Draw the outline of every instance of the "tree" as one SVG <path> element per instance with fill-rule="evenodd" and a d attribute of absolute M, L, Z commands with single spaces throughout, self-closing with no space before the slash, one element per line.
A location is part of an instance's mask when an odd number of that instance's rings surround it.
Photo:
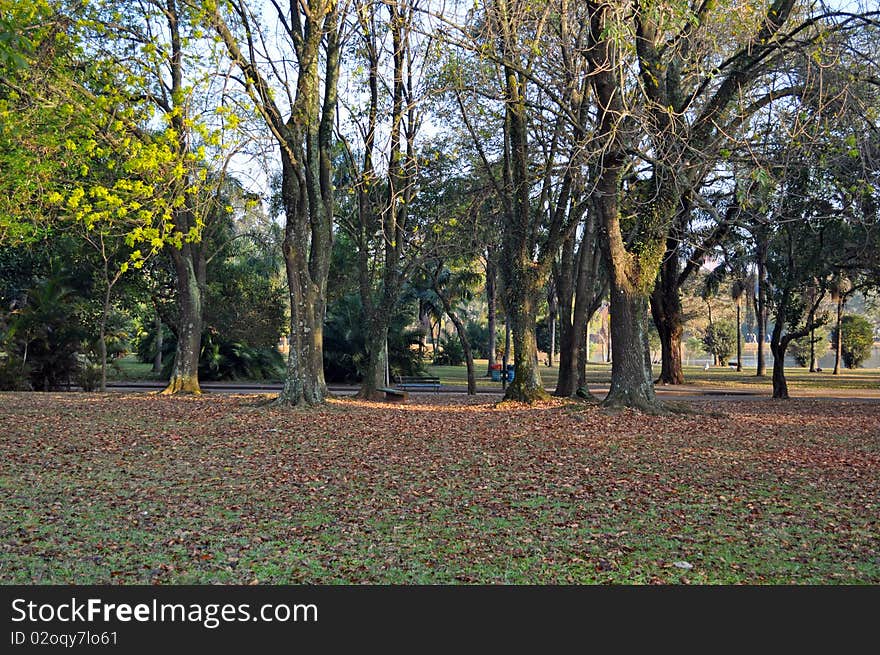
<path fill-rule="evenodd" d="M 431 288 L 437 296 L 446 314 L 453 323 L 462 348 L 467 371 L 467 395 L 476 395 L 476 377 L 474 367 L 473 351 L 465 322 L 455 308 L 456 301 L 472 299 L 474 289 L 480 280 L 480 275 L 461 262 L 455 262 L 451 267 L 441 261 L 435 264 L 429 272 L 431 283 Z"/>
<path fill-rule="evenodd" d="M 860 367 L 863 361 L 870 357 L 874 341 L 874 330 L 872 324 L 862 316 L 849 314 L 844 317 L 839 326 L 832 331 L 832 342 L 835 348 L 841 352 L 843 361 L 846 367 L 851 369 Z M 842 339 L 837 336 L 843 334 Z"/>
<path fill-rule="evenodd" d="M 817 362 L 829 348 L 828 333 L 825 328 L 817 328 L 812 330 L 811 334 L 796 340 L 792 341 L 789 347 L 789 351 L 799 366 L 808 367 L 813 363 Z M 815 372 L 815 365 L 811 372 Z"/>
<path fill-rule="evenodd" d="M 731 321 L 714 321 L 707 329 L 702 340 L 706 352 L 713 355 L 717 360 L 719 366 L 726 366 L 730 356 L 734 351 L 736 347 L 737 336 L 735 326 Z"/>
<path fill-rule="evenodd" d="M 747 283 L 741 279 L 736 279 L 731 285 L 731 296 L 736 306 L 736 322 L 735 327 L 736 349 L 736 372 L 742 372 L 742 328 L 741 311 L 742 301 L 748 292 L 748 287 Z"/>
<path fill-rule="evenodd" d="M 836 321 L 835 334 L 840 334 L 842 329 L 843 315 L 845 305 L 848 298 L 854 290 L 852 283 L 846 275 L 838 274 L 832 278 L 830 288 L 831 298 L 836 302 Z M 835 363 L 833 371 L 834 376 L 840 374 L 840 365 L 842 357 L 843 340 L 835 340 Z"/>
<path fill-rule="evenodd" d="M 328 395 L 323 368 L 323 330 L 329 267 L 332 253 L 334 204 L 331 164 L 340 62 L 340 24 L 339 9 L 336 0 L 309 0 L 285 7 L 273 1 L 273 14 L 280 27 L 281 40 L 273 44 L 292 55 L 283 62 L 295 63 L 295 68 L 279 65 L 270 57 L 263 58 L 255 44 L 272 40 L 259 29 L 257 20 L 243 0 L 233 0 L 225 4 L 205 3 L 205 19 L 221 38 L 231 59 L 243 75 L 241 82 L 280 150 L 281 170 L 281 200 L 285 217 L 285 228 L 283 248 L 290 300 L 290 347 L 284 387 L 278 399 L 279 404 L 296 406 L 322 404 Z M 288 112 L 277 100 L 280 96 L 287 99 Z M 277 83 L 274 91 L 269 76 Z"/>

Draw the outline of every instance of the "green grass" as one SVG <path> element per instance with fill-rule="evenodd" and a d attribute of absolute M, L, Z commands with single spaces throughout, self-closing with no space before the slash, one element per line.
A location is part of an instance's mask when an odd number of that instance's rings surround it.
<path fill-rule="evenodd" d="M 152 372 L 152 364 L 140 362 L 135 355 L 127 355 L 127 356 L 116 359 L 109 363 L 108 370 L 108 379 L 116 381 L 152 381 L 164 379 L 161 373 L 157 374 Z"/>
<path fill-rule="evenodd" d="M 830 371 L 811 373 L 806 368 L 788 368 L 785 373 L 789 386 L 794 389 L 880 389 L 880 369 L 844 369 L 840 375 L 832 375 Z M 706 371 L 703 367 L 683 366 L 687 384 L 711 387 L 721 387 L 746 391 L 772 390 L 772 382 L 769 376 L 758 378 L 754 369 L 747 369 L 739 373 L 727 367 L 715 367 Z M 459 386 L 467 383 L 466 366 L 430 366 L 426 368 L 430 374 L 439 376 L 442 384 Z M 609 385 L 612 365 L 604 363 L 590 363 L 587 373 L 588 383 L 592 385 Z M 486 377 L 487 360 L 475 360 L 475 367 L 478 374 L 477 382 L 479 388 L 501 388 L 501 384 Z M 541 365 L 539 369 L 545 385 L 548 389 L 555 388 L 558 376 L 558 367 L 549 367 Z M 654 375 L 659 374 L 659 366 L 654 365 Z"/>
<path fill-rule="evenodd" d="M 650 418 L 628 413 L 609 415 L 594 406 L 556 402 L 533 407 L 501 407 L 464 396 L 431 398 L 432 405 L 395 406 L 339 399 L 309 412 L 258 408 L 256 398 L 217 396 L 181 399 L 141 395 L 0 393 L 4 414 L 0 420 L 0 584 L 68 584 L 353 583 L 811 583 L 880 583 L 880 445 L 874 404 L 819 401 L 704 403 L 702 409 L 728 414 Z"/>

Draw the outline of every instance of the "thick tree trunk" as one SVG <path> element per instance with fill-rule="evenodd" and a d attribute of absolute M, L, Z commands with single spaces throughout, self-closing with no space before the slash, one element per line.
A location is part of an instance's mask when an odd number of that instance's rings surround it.
<path fill-rule="evenodd" d="M 186 393 L 201 394 L 198 375 L 198 366 L 200 354 L 202 326 L 202 294 L 196 270 L 193 264 L 189 245 L 185 245 L 183 250 L 171 250 L 175 269 L 179 312 L 176 353 L 172 372 L 167 386 L 162 393 L 167 394 Z"/>
<path fill-rule="evenodd" d="M 288 257 L 287 272 L 290 294 L 290 304 L 291 310 L 289 351 L 286 376 L 282 390 L 277 400 L 278 404 L 294 406 L 310 406 L 323 403 L 328 396 L 323 369 L 323 335 L 324 301 L 320 289 L 309 280 L 304 280 L 294 263 Z"/>
<path fill-rule="evenodd" d="M 680 268 L 678 250 L 679 238 L 669 238 L 667 242 L 666 250 L 659 274 L 650 299 L 651 313 L 660 338 L 661 348 L 661 370 L 656 383 L 666 385 L 679 385 L 685 383 L 682 367 L 681 341 L 683 332 L 683 314 L 679 289 Z"/>
<path fill-rule="evenodd" d="M 502 267 L 506 307 L 513 335 L 514 359 L 514 380 L 507 387 L 504 399 L 532 403 L 549 397 L 543 386 L 537 364 L 536 321 L 537 304 L 544 282 L 533 258 L 535 247 L 533 231 L 528 152 L 528 131 L 525 93 L 527 82 L 525 75 L 513 68 L 505 66 L 505 134 L 507 146 L 505 150 L 505 183 L 511 194 L 506 203 Z"/>
<path fill-rule="evenodd" d="M 282 148 L 282 197 L 285 205 L 286 221 L 283 249 L 290 301 L 290 332 L 288 362 L 283 388 L 275 403 L 284 406 L 311 406 L 323 403 L 328 396 L 323 367 L 323 330 L 327 277 L 332 246 L 331 218 L 326 204 L 319 199 L 307 201 L 310 185 Z M 307 243 L 311 243 L 308 252 L 303 246 Z"/>
<path fill-rule="evenodd" d="M 783 335 L 784 316 L 777 315 L 776 320 L 771 338 L 770 348 L 774 359 L 772 373 L 773 395 L 773 399 L 788 399 L 789 397 L 787 382 L 785 377 L 784 364 L 785 353 L 789 344 L 792 339 L 792 335 Z M 785 302 L 781 303 L 784 307 Z"/>
<path fill-rule="evenodd" d="M 509 312 L 513 342 L 514 356 L 514 379 L 507 387 L 504 399 L 530 403 L 546 399 L 550 396 L 544 389 L 537 363 L 537 345 L 535 334 L 537 300 L 541 289 L 536 285 L 525 285 L 512 282 L 507 284 L 509 303 L 514 309 Z"/>
<path fill-rule="evenodd" d="M 163 329 L 163 325 L 161 317 L 157 309 L 154 319 L 154 329 L 156 333 L 156 337 L 154 342 L 154 346 L 156 350 L 153 361 L 152 372 L 156 374 L 161 373 L 162 369 L 162 353 L 164 344 Z"/>
<path fill-rule="evenodd" d="M 586 375 L 588 324 L 599 305 L 605 290 L 604 285 L 599 282 L 599 264 L 601 255 L 598 245 L 597 231 L 598 227 L 596 217 L 590 213 L 577 257 L 577 274 L 574 295 L 573 315 L 569 327 L 565 322 L 565 314 L 572 311 L 560 298 L 562 336 L 559 361 L 559 375 L 554 395 L 561 397 L 571 397 L 592 398 L 586 383 Z"/>
<path fill-rule="evenodd" d="M 771 342 L 771 349 L 774 359 L 772 375 L 773 391 L 773 399 L 789 399 L 788 389 L 784 371 L 784 359 L 787 346 L 787 342 L 776 344 Z"/>
<path fill-rule="evenodd" d="M 368 323 L 370 327 L 365 342 L 367 358 L 367 364 L 357 397 L 370 400 L 380 399 L 384 395 L 377 390 L 385 386 L 385 359 L 384 354 L 388 331 L 388 321 L 372 321 Z"/>
<path fill-rule="evenodd" d="M 574 248 L 575 236 L 573 233 L 563 244 L 559 266 L 554 266 L 553 275 L 559 304 L 560 345 L 558 378 L 554 395 L 561 397 L 570 397 L 574 394 L 577 369 L 576 357 L 578 336 L 575 332 L 573 314 L 575 302 L 575 259 Z"/>
<path fill-rule="evenodd" d="M 611 407 L 631 407 L 651 412 L 656 411 L 659 407 L 655 395 L 647 333 L 647 322 L 648 298 L 634 293 L 628 293 L 616 285 L 612 275 L 611 288 L 611 311 L 613 318 L 611 325 L 612 369 L 611 387 L 603 405 Z"/>

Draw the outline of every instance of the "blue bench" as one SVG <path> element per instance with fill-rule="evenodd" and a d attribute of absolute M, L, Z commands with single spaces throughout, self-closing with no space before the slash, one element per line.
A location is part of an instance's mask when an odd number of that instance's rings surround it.
<path fill-rule="evenodd" d="M 396 376 L 396 386 L 404 390 L 411 389 L 428 389 L 439 392 L 441 386 L 439 377 L 421 376 Z"/>

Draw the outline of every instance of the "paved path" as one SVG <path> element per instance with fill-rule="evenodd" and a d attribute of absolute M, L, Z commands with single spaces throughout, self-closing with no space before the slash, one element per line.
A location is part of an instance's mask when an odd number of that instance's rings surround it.
<path fill-rule="evenodd" d="M 680 400 L 756 400 L 769 399 L 771 395 L 769 389 L 736 389 L 698 385 L 658 386 L 656 390 L 657 397 Z M 880 402 L 880 389 L 829 389 L 796 388 L 789 390 L 793 398 L 809 398 L 831 400 L 853 400 L 875 402 Z M 271 394 L 280 392 L 282 385 L 269 383 L 207 382 L 201 385 L 202 390 L 207 393 L 248 394 Z M 163 389 L 164 385 L 158 382 L 124 382 L 108 383 L 108 391 L 129 393 L 136 392 L 153 392 Z M 339 385 L 331 384 L 328 389 L 335 395 L 355 395 L 360 388 L 356 385 Z M 438 393 L 466 393 L 466 385 L 444 385 Z M 500 387 L 478 386 L 478 394 L 501 395 L 502 391 Z M 591 386 L 590 391 L 600 399 L 608 393 L 608 386 Z M 435 392 L 410 392 L 410 394 L 431 395 Z"/>

